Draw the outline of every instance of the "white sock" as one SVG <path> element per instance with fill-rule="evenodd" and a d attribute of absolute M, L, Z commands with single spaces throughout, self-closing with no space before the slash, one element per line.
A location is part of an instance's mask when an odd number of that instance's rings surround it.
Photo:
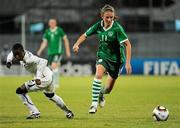
<path fill-rule="evenodd" d="M 35 113 L 35 114 L 40 113 L 36 106 L 34 105 L 30 97 L 26 94 L 17 94 L 22 101 L 24 105 L 28 108 L 30 112 Z"/>
<path fill-rule="evenodd" d="M 98 102 L 92 102 L 91 106 L 93 106 L 97 108 L 98 106 Z"/>
<path fill-rule="evenodd" d="M 92 106 L 93 106 L 97 107 L 98 105 L 98 101 L 101 88 L 101 79 L 97 79 L 95 77 L 93 82 L 92 89 Z"/>
<path fill-rule="evenodd" d="M 59 72 L 58 68 L 57 68 L 53 70 L 53 84 L 56 88 L 59 87 Z"/>
<path fill-rule="evenodd" d="M 63 100 L 62 99 L 62 98 L 55 94 L 52 98 L 49 99 L 52 100 L 55 104 L 56 102 L 56 105 L 62 109 L 66 114 L 69 110 L 66 106 Z"/>

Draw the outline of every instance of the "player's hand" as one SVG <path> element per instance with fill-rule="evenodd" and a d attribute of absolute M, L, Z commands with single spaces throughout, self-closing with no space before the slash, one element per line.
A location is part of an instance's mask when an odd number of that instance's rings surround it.
<path fill-rule="evenodd" d="M 74 53 L 77 54 L 79 49 L 79 46 L 78 45 L 74 45 L 73 48 Z"/>
<path fill-rule="evenodd" d="M 131 64 L 127 62 L 125 65 L 126 71 L 126 72 L 128 75 L 132 73 L 132 69 Z"/>
<path fill-rule="evenodd" d="M 39 79 L 35 79 L 35 81 L 37 85 L 41 85 L 41 80 Z"/>
<path fill-rule="evenodd" d="M 37 54 L 39 57 L 41 54 L 41 53 L 38 49 Z"/>
<path fill-rule="evenodd" d="M 12 65 L 11 62 L 7 62 L 6 65 L 6 67 L 10 69 L 11 65 Z"/>

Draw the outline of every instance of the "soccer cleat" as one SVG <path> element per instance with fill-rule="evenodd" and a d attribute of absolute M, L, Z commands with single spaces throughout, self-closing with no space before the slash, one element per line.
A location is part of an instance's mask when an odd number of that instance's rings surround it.
<path fill-rule="evenodd" d="M 97 112 L 97 108 L 95 106 L 91 106 L 89 110 L 89 114 L 95 114 Z"/>
<path fill-rule="evenodd" d="M 72 119 L 74 116 L 73 112 L 69 110 L 66 115 L 66 116 L 68 119 Z"/>
<path fill-rule="evenodd" d="M 36 113 L 38 114 L 31 114 L 26 117 L 26 119 L 36 119 L 40 118 L 40 113 Z"/>
<path fill-rule="evenodd" d="M 101 108 L 105 106 L 105 98 L 102 94 L 100 97 L 99 95 L 99 104 Z"/>

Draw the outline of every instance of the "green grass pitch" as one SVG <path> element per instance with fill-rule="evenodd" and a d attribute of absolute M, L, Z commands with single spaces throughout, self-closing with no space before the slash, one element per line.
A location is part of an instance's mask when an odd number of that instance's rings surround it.
<path fill-rule="evenodd" d="M 16 88 L 27 80 L 32 79 L 32 77 L 23 77 L 19 76 L 17 77 L 11 76 L 13 77 L 0 77 L 0 128 L 119 128 L 180 128 L 180 76 L 123 76 L 119 77 L 110 95 L 106 95 L 106 104 L 104 108 L 98 108 L 98 112 L 93 115 L 88 114 L 89 106 L 91 102 L 91 84 L 94 76 L 80 77 L 66 77 L 64 76 L 60 77 L 61 86 L 57 89 L 56 93 L 63 98 L 67 105 L 72 109 L 75 114 L 74 119 L 70 120 L 66 119 L 64 113 L 53 103 L 46 98 L 42 92 L 34 92 L 29 94 L 34 102 L 41 112 L 41 118 L 34 120 L 26 120 L 25 118 L 28 113 L 27 109 L 25 107 L 15 93 Z M 158 105 L 162 105 L 166 106 L 170 110 L 170 116 L 167 122 L 157 122 L 153 120 L 152 116 L 152 112 L 153 108 Z M 103 79 L 103 83 L 105 83 L 105 79 Z"/>

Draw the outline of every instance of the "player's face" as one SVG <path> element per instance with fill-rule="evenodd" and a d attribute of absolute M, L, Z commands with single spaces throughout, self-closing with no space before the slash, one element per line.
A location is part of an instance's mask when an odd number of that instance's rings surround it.
<path fill-rule="evenodd" d="M 49 27 L 52 29 L 56 27 L 57 25 L 56 20 L 55 19 L 51 19 L 50 21 L 49 19 Z"/>
<path fill-rule="evenodd" d="M 107 11 L 103 13 L 102 18 L 105 24 L 105 27 L 109 27 L 112 23 L 112 22 L 114 19 L 114 12 L 108 11 Z"/>
<path fill-rule="evenodd" d="M 24 56 L 24 52 L 18 52 L 20 51 L 13 53 L 15 58 L 20 61 L 23 60 Z"/>

